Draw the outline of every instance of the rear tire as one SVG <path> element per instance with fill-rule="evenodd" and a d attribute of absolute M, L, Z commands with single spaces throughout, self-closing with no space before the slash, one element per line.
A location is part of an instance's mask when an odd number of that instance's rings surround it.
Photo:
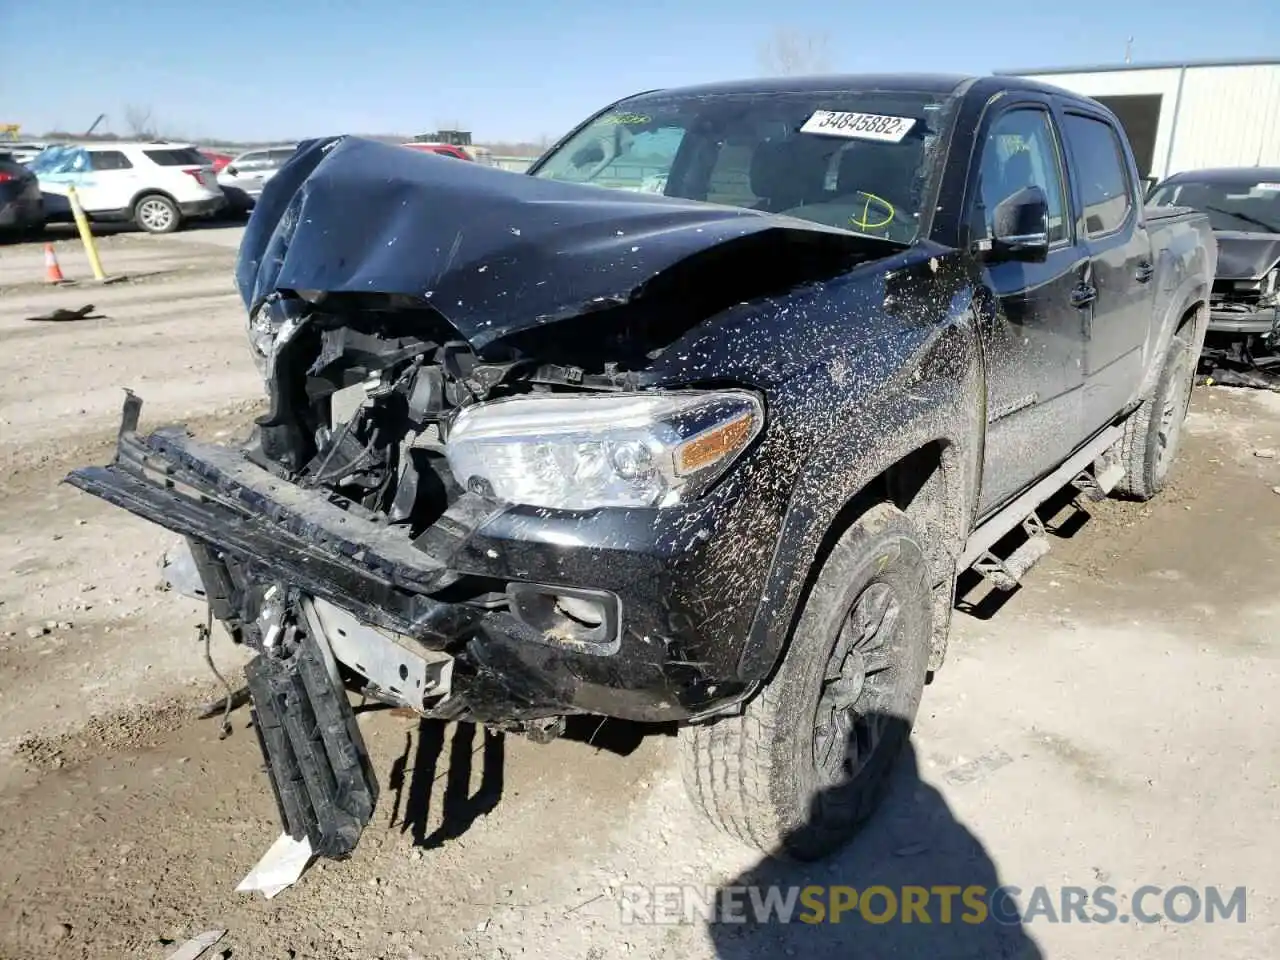
<path fill-rule="evenodd" d="M 134 223 L 143 231 L 155 234 L 166 234 L 175 231 L 181 225 L 181 214 L 176 204 L 166 196 L 159 194 L 150 194 L 139 198 L 134 207 Z"/>
<path fill-rule="evenodd" d="M 1155 390 L 1126 421 L 1121 446 L 1121 460 L 1127 473 L 1114 490 L 1119 494 L 1142 502 L 1155 497 L 1166 485 L 1170 468 L 1177 456 L 1184 421 L 1191 398 L 1195 370 L 1190 345 L 1180 332 L 1171 339 Z"/>
<path fill-rule="evenodd" d="M 847 843 L 876 807 L 887 788 L 895 759 L 906 744 L 924 689 L 932 635 L 932 594 L 928 567 L 915 526 L 894 506 L 880 503 L 867 511 L 839 540 L 819 572 L 801 612 L 788 649 L 774 677 L 738 716 L 684 728 L 680 734 L 683 777 L 692 799 L 720 829 L 763 852 L 814 861 Z"/>

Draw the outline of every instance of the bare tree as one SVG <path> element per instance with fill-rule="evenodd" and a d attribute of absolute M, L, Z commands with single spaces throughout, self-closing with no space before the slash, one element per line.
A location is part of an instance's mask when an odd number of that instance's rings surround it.
<path fill-rule="evenodd" d="M 142 105 L 130 104 L 124 108 L 124 119 L 129 132 L 133 137 L 144 138 L 155 136 L 155 132 L 151 107 Z"/>
<path fill-rule="evenodd" d="M 760 65 L 766 74 L 778 76 L 824 73 L 830 69 L 830 60 L 826 36 L 781 27 L 776 29 L 771 37 L 761 45 L 759 52 Z"/>

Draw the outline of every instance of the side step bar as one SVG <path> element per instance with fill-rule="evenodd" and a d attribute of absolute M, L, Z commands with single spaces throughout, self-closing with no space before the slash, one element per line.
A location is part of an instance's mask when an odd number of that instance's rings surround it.
<path fill-rule="evenodd" d="M 957 566 L 960 571 L 972 567 L 997 588 L 1006 591 L 1014 589 L 1030 569 L 1050 551 L 1051 545 L 1041 521 L 1035 513 L 1037 508 L 1069 483 L 1096 500 L 1105 495 L 1123 478 L 1123 468 L 1113 462 L 1094 476 L 1090 476 L 1087 469 L 1106 454 L 1123 436 L 1122 426 L 1110 426 L 1083 446 L 1058 468 L 977 527 L 967 540 Z M 1006 559 L 997 558 L 990 550 L 996 543 L 1019 526 L 1027 533 L 1027 540 Z"/>
<path fill-rule="evenodd" d="M 1051 549 L 1051 544 L 1045 532 L 1043 524 L 1037 515 L 1033 513 L 1021 524 L 1028 538 L 1007 557 L 1002 560 L 989 551 L 975 561 L 972 567 L 994 586 L 1000 590 L 1011 591 L 1017 587 L 1021 580 Z"/>
<path fill-rule="evenodd" d="M 1124 476 L 1125 470 L 1119 462 L 1112 462 L 1100 469 L 1097 462 L 1093 473 L 1083 472 L 1072 481 L 1072 485 L 1078 490 L 1081 498 L 1093 502 L 1100 502 L 1106 498 Z"/>
<path fill-rule="evenodd" d="M 261 654 L 245 667 L 252 702 L 253 718 L 269 779 L 286 832 L 295 840 L 309 839 L 314 854 L 335 859 L 351 853 L 372 816 L 377 797 L 377 784 L 346 693 L 336 681 L 316 640 L 307 635 L 292 659 L 284 662 Z"/>

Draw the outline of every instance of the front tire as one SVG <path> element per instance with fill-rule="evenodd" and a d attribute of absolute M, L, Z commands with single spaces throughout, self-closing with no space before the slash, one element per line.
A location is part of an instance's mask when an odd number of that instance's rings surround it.
<path fill-rule="evenodd" d="M 166 196 L 159 194 L 151 194 L 142 197 L 136 202 L 134 210 L 134 223 L 143 231 L 155 234 L 165 234 L 173 232 L 181 225 L 181 214 L 176 204 Z"/>
<path fill-rule="evenodd" d="M 908 740 L 925 685 L 932 632 L 932 595 L 929 572 L 916 528 L 902 512 L 887 503 L 870 508 L 839 540 L 815 579 L 780 667 L 773 678 L 739 715 L 681 730 L 682 771 L 690 796 L 722 830 L 765 852 L 806 860 L 819 859 L 848 842 L 876 807 L 886 790 L 894 761 Z"/>
<path fill-rule="evenodd" d="M 1177 455 L 1194 382 L 1195 364 L 1188 341 L 1179 332 L 1171 340 L 1155 390 L 1126 421 L 1121 446 L 1121 456 L 1126 472 L 1115 491 L 1129 498 L 1144 501 L 1152 499 L 1166 486 L 1170 468 Z"/>

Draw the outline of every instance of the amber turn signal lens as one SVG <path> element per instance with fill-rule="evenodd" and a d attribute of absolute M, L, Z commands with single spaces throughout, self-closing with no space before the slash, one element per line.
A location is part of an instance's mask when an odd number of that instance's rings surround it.
<path fill-rule="evenodd" d="M 681 475 L 687 475 L 714 464 L 741 449 L 750 439 L 754 430 L 754 414 L 747 412 L 723 424 L 717 426 L 687 441 L 679 447 L 676 457 L 676 472 Z"/>

